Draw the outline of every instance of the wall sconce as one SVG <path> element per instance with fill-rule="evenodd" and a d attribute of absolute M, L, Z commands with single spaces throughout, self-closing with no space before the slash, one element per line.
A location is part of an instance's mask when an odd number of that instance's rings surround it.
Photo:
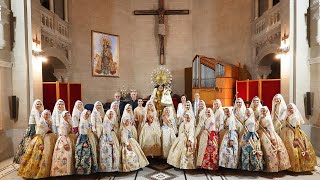
<path fill-rule="evenodd" d="M 43 62 L 46 62 L 47 60 L 47 59 L 44 55 L 44 53 L 39 46 L 40 46 L 40 42 L 37 37 L 36 35 L 36 39 L 33 39 L 33 44 L 34 42 L 35 46 L 32 51 L 33 56 L 37 59 Z"/>
<path fill-rule="evenodd" d="M 281 46 L 278 48 L 276 56 L 277 59 L 280 59 L 285 56 L 285 54 L 289 52 L 290 49 L 288 44 L 287 43 L 287 39 L 289 38 L 289 34 L 288 36 L 285 32 L 283 36 L 281 39 L 282 40 L 281 42 Z"/>

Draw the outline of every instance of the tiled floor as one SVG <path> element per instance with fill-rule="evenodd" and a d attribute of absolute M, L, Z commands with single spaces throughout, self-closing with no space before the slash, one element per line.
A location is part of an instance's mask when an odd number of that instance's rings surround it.
<path fill-rule="evenodd" d="M 131 180 L 135 179 L 140 180 L 182 180 L 186 179 L 191 180 L 195 179 L 200 180 L 224 180 L 247 179 L 264 179 L 268 180 L 273 179 L 288 179 L 292 180 L 296 179 L 311 180 L 320 180 L 320 158 L 317 158 L 318 164 L 315 171 L 306 173 L 294 173 L 285 171 L 277 173 L 253 172 L 242 171 L 238 170 L 221 169 L 218 171 L 208 171 L 199 169 L 195 170 L 182 170 L 171 167 L 162 160 L 151 160 L 149 166 L 142 169 L 138 171 L 127 173 L 101 173 L 93 174 L 89 176 L 76 176 L 58 177 L 46 178 L 49 179 L 57 179 L 61 180 L 66 179 L 89 180 L 93 179 L 110 180 Z M 19 165 L 12 163 L 12 158 L 4 161 L 0 162 L 0 179 L 9 180 L 18 180 L 24 178 L 17 176 L 17 172 Z"/>

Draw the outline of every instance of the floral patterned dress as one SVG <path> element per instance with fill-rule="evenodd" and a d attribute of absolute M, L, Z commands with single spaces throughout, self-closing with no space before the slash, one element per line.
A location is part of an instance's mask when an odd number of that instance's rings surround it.
<path fill-rule="evenodd" d="M 220 132 L 219 137 L 220 135 L 222 140 L 221 142 L 219 150 L 219 166 L 227 168 L 236 169 L 238 166 L 239 156 L 238 135 L 236 131 L 236 129 L 234 117 L 229 117 L 224 120 L 224 129 Z M 229 145 L 229 140 L 233 140 L 233 145 Z"/>
<path fill-rule="evenodd" d="M 186 122 L 182 125 L 184 125 L 183 131 L 182 132 L 175 141 L 172 145 L 171 150 L 170 148 L 169 154 L 167 159 L 167 163 L 177 168 L 184 169 L 195 169 L 195 156 L 196 158 L 195 151 L 196 143 L 194 135 L 194 126 L 193 122 Z M 187 147 L 187 144 L 188 140 L 191 144 L 191 147 Z"/>
<path fill-rule="evenodd" d="M 121 151 L 122 155 L 122 163 L 123 171 L 125 172 L 134 171 L 144 167 L 148 165 L 149 163 L 146 157 L 140 147 L 138 143 L 131 135 L 131 131 L 128 128 L 130 127 L 124 127 L 121 132 L 121 139 L 122 147 Z"/>
<path fill-rule="evenodd" d="M 99 147 L 100 145 L 99 167 L 99 171 L 102 172 L 110 172 L 119 171 L 120 161 L 120 146 L 116 134 L 113 129 L 114 129 L 114 125 L 113 122 L 108 119 L 105 118 L 105 120 L 103 123 L 103 133 L 101 137 L 100 136 L 100 140 Z"/>
<path fill-rule="evenodd" d="M 270 172 L 276 172 L 288 169 L 291 165 L 290 164 L 288 153 L 283 143 L 283 142 L 278 135 L 274 130 L 270 114 L 266 117 L 260 117 L 260 127 L 258 131 L 260 138 L 261 143 L 264 156 L 265 166 L 265 171 Z M 274 146 L 272 143 L 272 138 L 273 139 L 277 142 Z"/>
<path fill-rule="evenodd" d="M 53 157 L 51 169 L 51 176 L 59 176 L 72 175 L 74 172 L 74 141 L 70 136 L 69 134 L 71 130 L 71 126 L 63 119 L 60 124 L 59 129 L 59 136 L 55 145 L 54 151 L 53 153 Z"/>

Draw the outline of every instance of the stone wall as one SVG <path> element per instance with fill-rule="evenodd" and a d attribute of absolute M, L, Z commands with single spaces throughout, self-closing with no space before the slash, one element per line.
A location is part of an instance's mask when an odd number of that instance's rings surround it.
<path fill-rule="evenodd" d="M 158 20 L 156 16 L 133 16 L 133 10 L 154 9 L 158 9 L 158 0 L 130 0 L 130 4 L 127 0 L 111 1 L 113 0 L 95 0 L 91 1 L 81 0 L 73 0 L 71 5 L 72 41 L 72 49 L 73 73 L 71 81 L 76 82 L 81 82 L 84 87 L 93 87 L 91 88 L 83 88 L 83 99 L 84 103 L 92 103 L 97 100 L 107 101 L 113 99 L 113 93 L 118 90 L 123 86 L 137 89 L 139 94 L 144 97 L 151 94 L 153 88 L 150 82 L 150 76 L 152 71 L 159 66 L 159 46 L 156 25 Z M 165 9 L 190 9 L 190 15 L 178 15 L 166 16 L 166 38 L 165 45 L 166 63 L 165 67 L 172 71 L 173 77 L 173 93 L 184 94 L 184 68 L 192 66 L 192 60 L 196 54 L 204 55 L 217 58 L 233 64 L 246 63 L 250 57 L 250 40 L 251 32 L 250 21 L 252 18 L 253 3 L 249 0 L 239 1 L 223 1 L 202 0 L 201 2 L 194 0 L 176 0 L 172 1 L 165 1 Z M 120 78 L 92 77 L 91 62 L 91 30 L 120 35 Z"/>

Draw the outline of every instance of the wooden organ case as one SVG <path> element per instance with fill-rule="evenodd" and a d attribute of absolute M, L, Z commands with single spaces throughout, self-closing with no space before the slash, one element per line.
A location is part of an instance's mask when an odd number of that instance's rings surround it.
<path fill-rule="evenodd" d="M 236 80 L 238 80 L 239 74 L 239 69 L 237 66 L 230 64 L 221 62 L 213 58 L 209 58 L 201 55 L 196 55 L 192 63 L 192 100 L 195 93 L 199 93 L 200 99 L 204 100 L 208 107 L 212 107 L 213 103 L 215 99 L 220 99 L 223 106 L 232 106 L 234 97 L 236 84 Z"/>

